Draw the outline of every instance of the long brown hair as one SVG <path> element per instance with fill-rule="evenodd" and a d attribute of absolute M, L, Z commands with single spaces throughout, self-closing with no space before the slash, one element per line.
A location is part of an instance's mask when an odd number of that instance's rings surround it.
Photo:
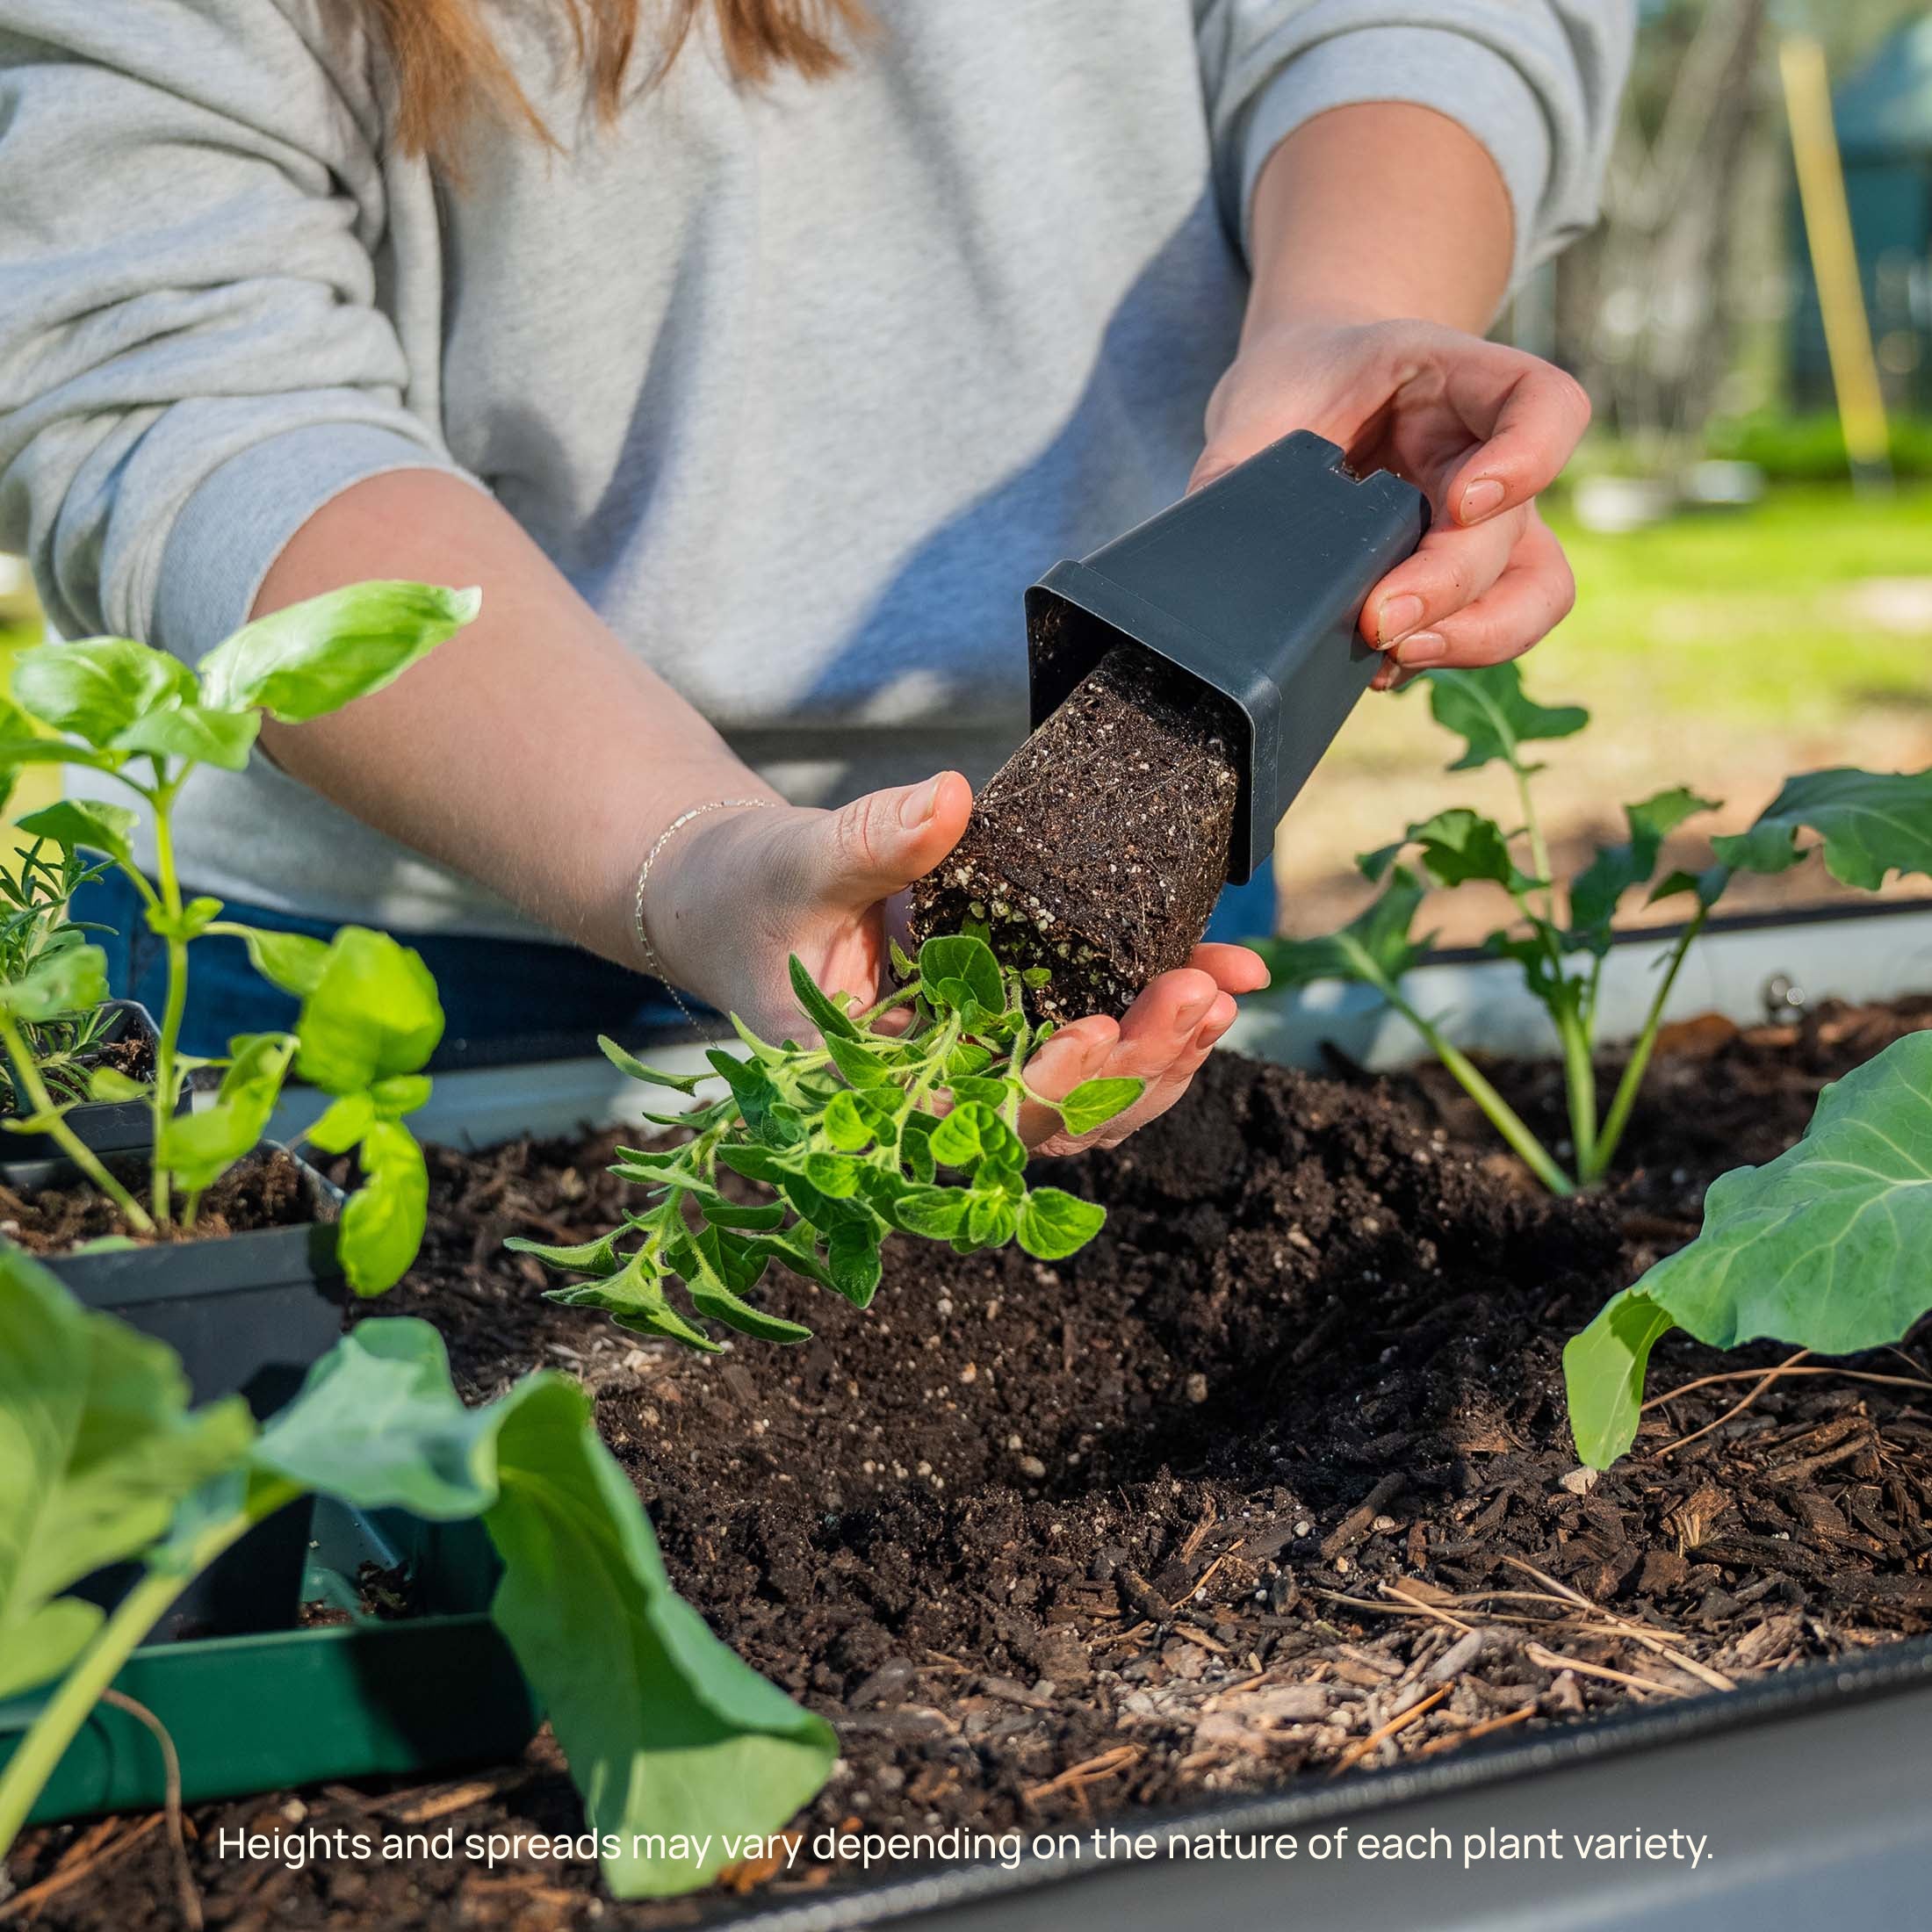
<path fill-rule="evenodd" d="M 481 108 L 549 143 L 552 137 L 490 34 L 480 0 L 357 0 L 386 40 L 398 77 L 398 103 L 394 137 L 405 154 L 426 155 L 453 171 L 462 135 Z M 756 84 L 785 66 L 818 78 L 842 65 L 841 38 L 864 33 L 871 24 L 861 0 L 667 0 L 667 18 L 651 76 L 661 76 L 705 15 L 714 21 L 725 61 L 735 77 Z M 602 119 L 616 116 L 640 37 L 642 0 L 551 0 L 568 23 L 588 97 Z"/>

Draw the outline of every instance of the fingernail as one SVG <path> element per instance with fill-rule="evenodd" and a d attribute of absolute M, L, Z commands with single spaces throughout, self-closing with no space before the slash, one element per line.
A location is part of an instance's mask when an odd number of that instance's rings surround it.
<path fill-rule="evenodd" d="M 1502 505 L 1505 494 L 1503 483 L 1492 479 L 1485 479 L 1473 484 L 1465 491 L 1462 500 L 1461 515 L 1464 523 L 1474 523 L 1492 514 Z"/>
<path fill-rule="evenodd" d="M 1418 631 L 1402 640 L 1393 651 L 1398 663 L 1406 667 L 1436 662 L 1446 655 L 1448 648 L 1446 639 L 1433 631 Z"/>
<path fill-rule="evenodd" d="M 1402 595 L 1384 600 L 1379 609 L 1377 621 L 1380 641 L 1386 645 L 1404 636 L 1422 621 L 1424 609 L 1423 600 L 1415 595 Z"/>
<path fill-rule="evenodd" d="M 941 782 L 936 780 L 928 786 L 908 793 L 902 802 L 900 815 L 902 825 L 908 830 L 916 829 L 928 821 L 936 812 Z"/>

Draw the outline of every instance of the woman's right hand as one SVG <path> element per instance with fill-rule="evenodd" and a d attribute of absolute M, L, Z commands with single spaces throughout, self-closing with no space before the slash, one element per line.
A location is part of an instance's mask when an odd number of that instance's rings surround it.
<path fill-rule="evenodd" d="M 643 905 L 650 941 L 672 980 L 769 1037 L 798 1036 L 802 1022 L 789 986 L 788 956 L 796 953 L 820 986 L 869 1006 L 890 989 L 889 937 L 904 938 L 900 896 L 949 854 L 964 832 L 972 801 L 967 780 L 950 771 L 916 785 L 871 793 L 833 811 L 787 806 L 708 812 L 679 832 L 652 868 Z M 1028 1143 L 1055 1155 L 1119 1140 L 1173 1104 L 1235 1016 L 1234 996 L 1266 984 L 1266 969 L 1251 949 L 1219 944 L 1197 947 L 1191 963 L 1151 981 L 1122 1019 L 1095 1014 L 1058 1030 L 1029 1063 L 1028 1079 L 1041 1093 L 1056 1098 L 1088 1078 L 1126 1075 L 1146 1083 L 1139 1102 L 1092 1135 L 1075 1142 L 1048 1108 L 1031 1108 L 1020 1125 Z"/>

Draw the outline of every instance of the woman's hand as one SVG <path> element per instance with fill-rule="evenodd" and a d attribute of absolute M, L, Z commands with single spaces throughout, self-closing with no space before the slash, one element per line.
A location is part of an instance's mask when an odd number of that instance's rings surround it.
<path fill-rule="evenodd" d="M 963 776 L 949 772 L 915 786 L 875 792 L 833 811 L 787 807 L 713 812 L 694 821 L 670 843 L 652 869 L 643 909 L 650 938 L 672 980 L 771 1036 L 798 1035 L 802 1023 L 788 984 L 787 955 L 797 954 L 820 985 L 869 1005 L 890 989 L 889 948 L 898 896 L 948 854 L 964 832 L 972 797 Z M 1112 1145 L 1171 1106 L 1236 1015 L 1234 995 L 1265 986 L 1268 975 L 1258 955 L 1244 947 L 1200 945 L 1189 965 L 1153 980 L 1122 1018 L 1089 1016 L 1058 1031 L 1028 1063 L 1028 1081 L 1044 1095 L 1057 1098 L 1088 1078 L 1127 1075 L 1147 1083 L 1140 1101 L 1079 1142 L 1063 1134 L 1050 1109 L 1030 1107 L 1020 1125 L 1027 1143 L 1055 1155 L 1096 1144 Z"/>
<path fill-rule="evenodd" d="M 1295 429 L 1309 429 L 1341 446 L 1358 473 L 1386 467 L 1428 494 L 1435 518 L 1419 549 L 1371 590 L 1359 623 L 1365 641 L 1388 653 L 1375 682 L 1385 688 L 1416 669 L 1490 665 L 1525 652 L 1570 610 L 1575 583 L 1560 544 L 1540 520 L 1533 499 L 1561 471 L 1590 420 L 1587 396 L 1568 375 L 1535 357 L 1427 321 L 1309 319 L 1253 328 L 1213 394 L 1207 415 L 1208 442 L 1189 487 L 1198 487 Z"/>

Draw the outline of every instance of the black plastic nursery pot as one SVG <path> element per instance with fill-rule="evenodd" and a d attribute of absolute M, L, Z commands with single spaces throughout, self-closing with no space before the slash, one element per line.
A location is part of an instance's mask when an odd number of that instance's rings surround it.
<path fill-rule="evenodd" d="M 113 1685 L 164 1726 L 178 1753 L 182 1797 L 192 1802 L 342 1777 L 421 1771 L 516 1755 L 533 1735 L 541 1714 L 488 1606 L 501 1568 L 487 1532 L 476 1522 L 436 1525 L 399 1512 L 356 1513 L 322 1498 L 291 1506 L 306 1561 L 298 1598 L 349 1618 L 326 1627 L 299 1628 L 292 1604 L 278 1628 L 249 1635 L 174 1640 L 159 1633 L 133 1654 Z M 30 1816 L 43 1823 L 108 1811 L 159 1807 L 166 1795 L 162 1758 L 148 1727 L 125 1710 L 103 1702 L 72 1741 Z M 0 1764 L 9 1758 L 50 1693 L 34 1692 L 0 1704 Z M 388 1621 L 376 1615 L 359 1579 L 371 1564 L 389 1580 L 400 1576 L 410 1614 Z"/>
<path fill-rule="evenodd" d="M 258 1421 L 287 1404 L 310 1367 L 342 1333 L 344 1295 L 335 1228 L 342 1196 L 323 1176 L 291 1155 L 309 1192 L 314 1215 L 301 1223 L 192 1240 L 47 1257 L 51 1270 L 86 1307 L 115 1316 L 179 1354 L 197 1403 L 240 1393 Z M 297 1604 L 308 1535 L 304 1505 L 292 1505 L 257 1525 L 190 1586 L 162 1620 L 162 1635 L 235 1635 L 283 1627 Z M 79 1178 L 68 1163 L 46 1160 L 11 1171 L 12 1186 L 55 1188 Z M 90 1579 L 81 1592 L 105 1605 L 118 1600 L 137 1574 L 133 1566 L 119 1566 Z M 255 1157 L 277 1150 L 266 1143 Z"/>
<path fill-rule="evenodd" d="M 84 1146 L 101 1156 L 146 1151 L 153 1144 L 153 1114 L 145 1099 L 126 1101 L 83 1101 L 67 1111 L 65 1123 Z M 152 1042 L 159 1036 L 155 1020 L 145 1006 L 135 1001 L 115 999 L 104 1003 L 112 1014 L 102 1036 L 104 1043 L 117 1043 L 133 1036 Z M 0 1178 L 11 1179 L 45 1162 L 47 1143 L 41 1135 L 0 1135 Z M 176 1111 L 186 1111 L 191 1099 L 184 1086 Z"/>

